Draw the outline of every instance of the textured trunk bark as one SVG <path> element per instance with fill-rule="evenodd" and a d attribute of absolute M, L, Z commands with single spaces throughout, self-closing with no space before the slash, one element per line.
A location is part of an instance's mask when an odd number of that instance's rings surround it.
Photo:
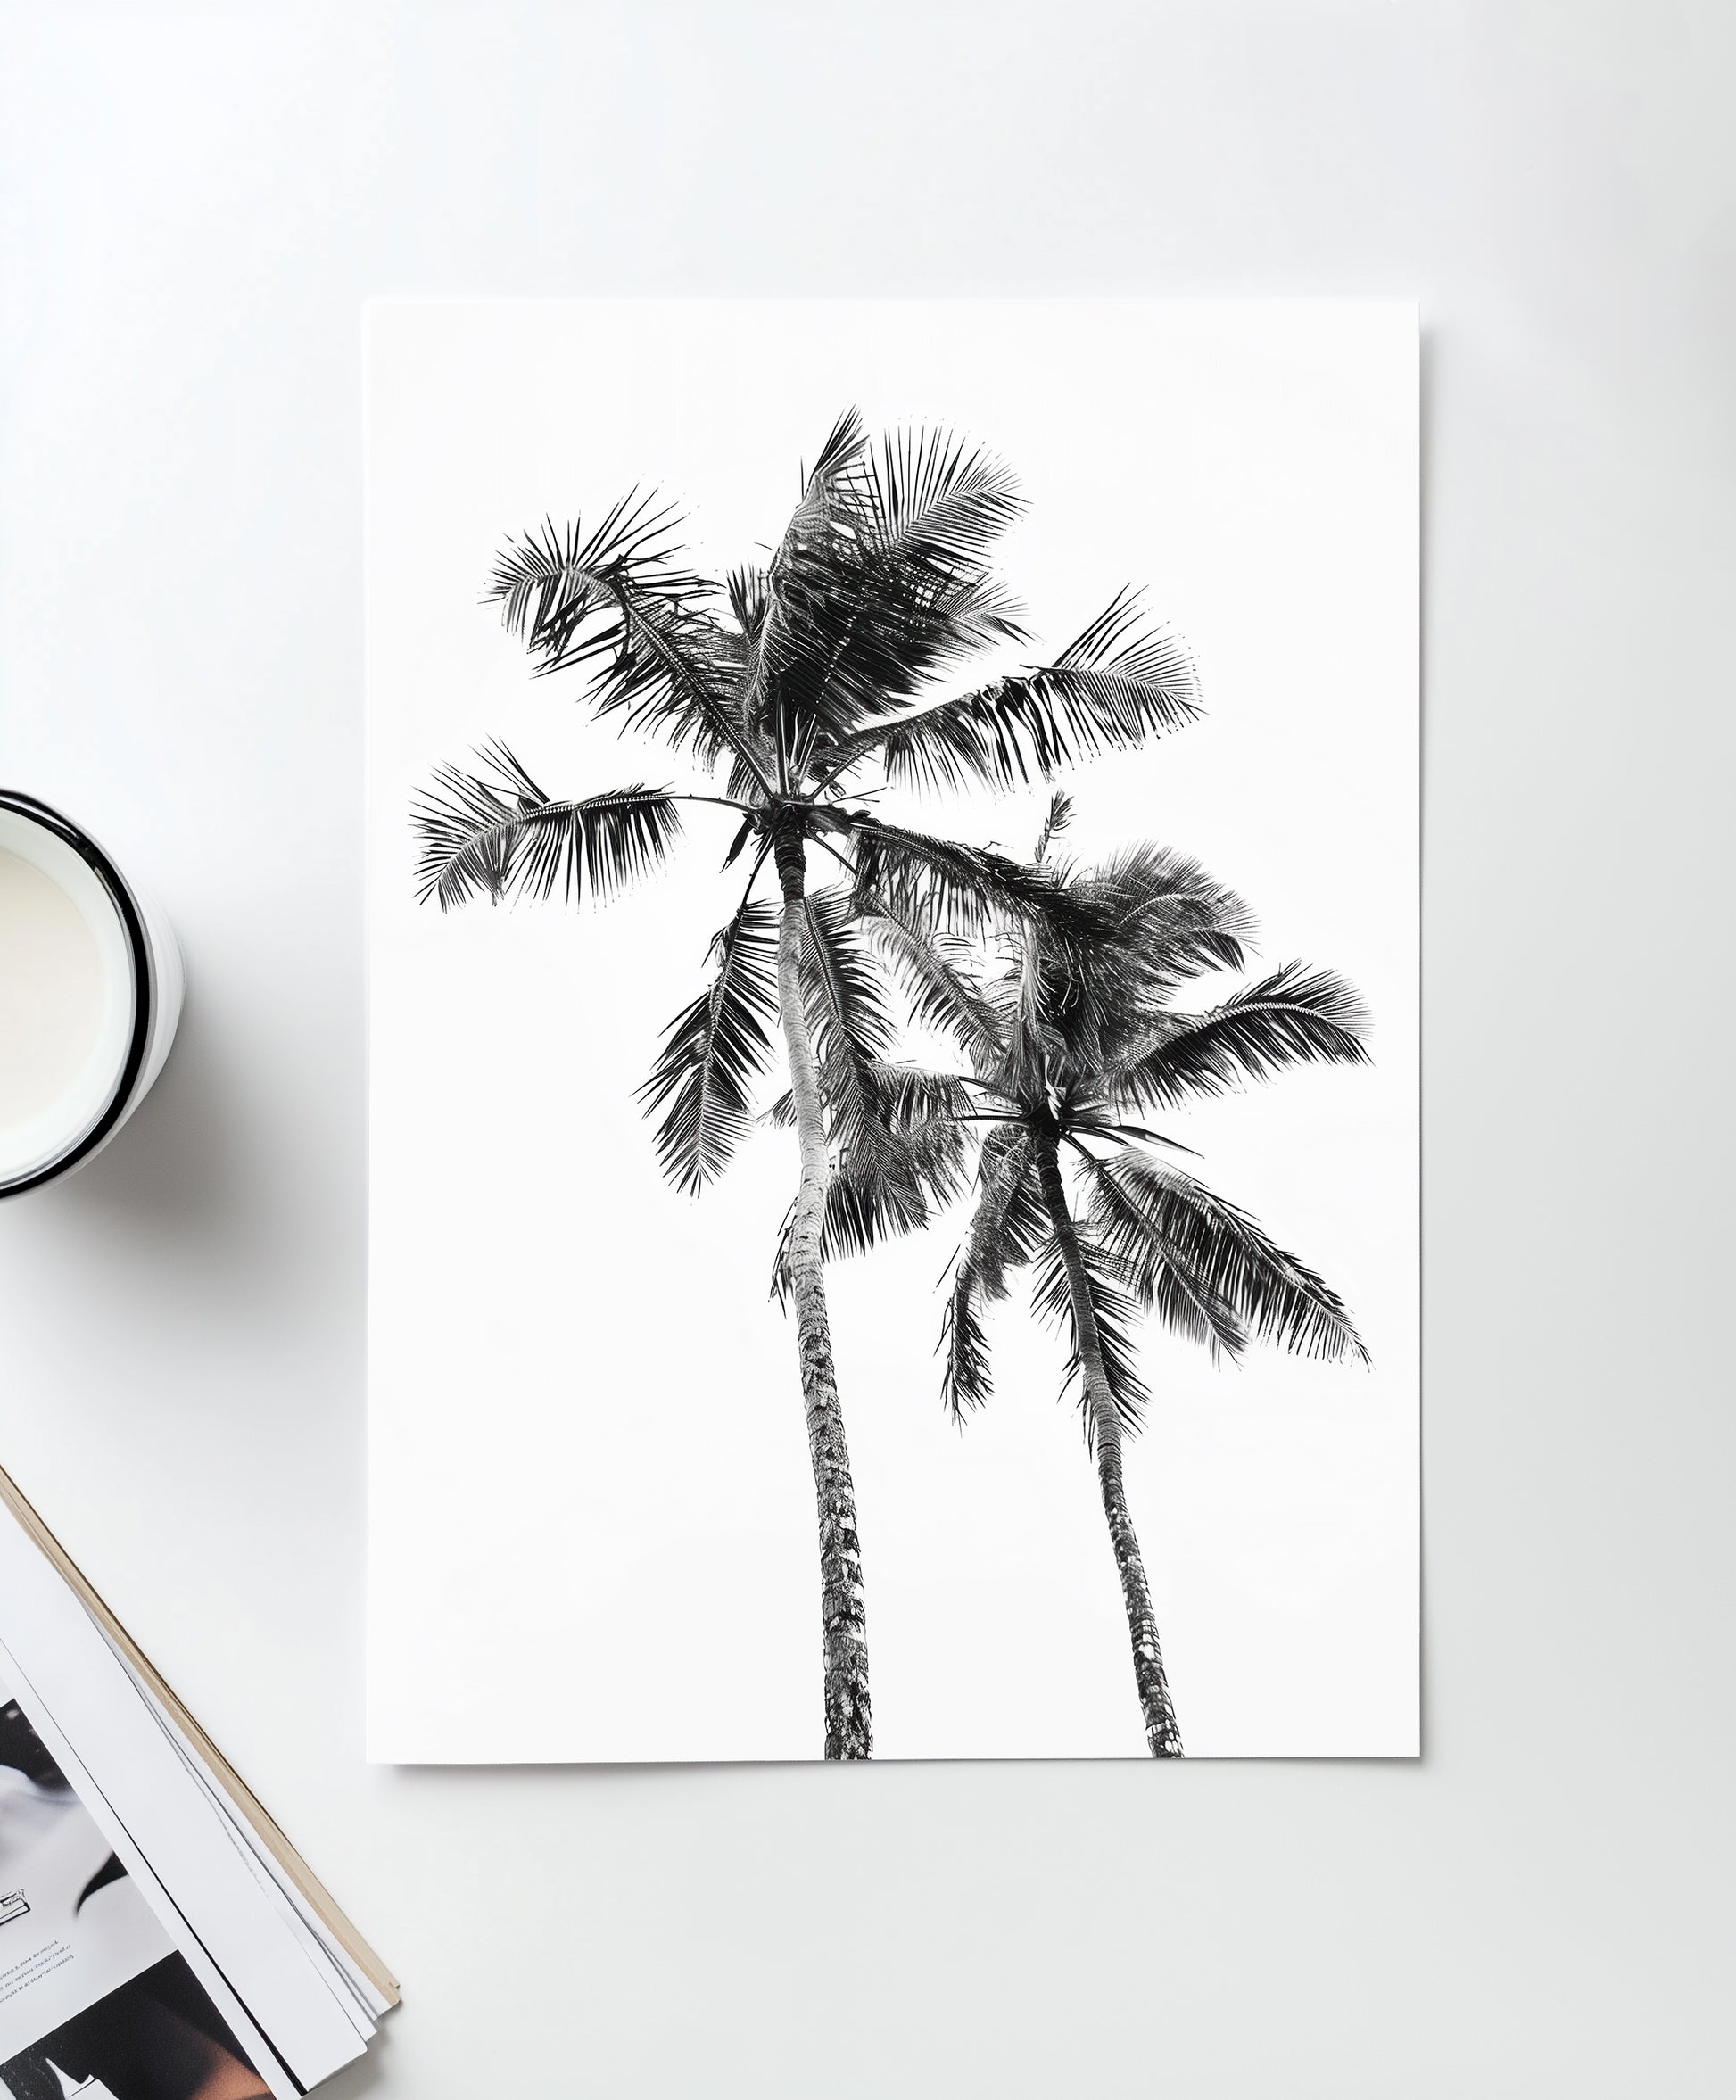
<path fill-rule="evenodd" d="M 1126 1497 L 1122 1467 L 1122 1428 L 1109 1391 L 1093 1302 L 1090 1297 L 1076 1229 L 1060 1171 L 1056 1143 L 1052 1135 L 1038 1145 L 1039 1175 L 1046 1207 L 1056 1236 L 1067 1277 L 1085 1392 L 1092 1419 L 1101 1497 L 1121 1587 L 1131 1640 L 1135 1675 L 1151 1757 L 1179 1759 L 1185 1755 L 1163 1664 L 1159 1636 L 1139 1548 Z"/>
<path fill-rule="evenodd" d="M 829 1172 L 825 1131 L 814 1060 L 800 991 L 799 960 L 806 869 L 803 843 L 798 836 L 780 838 L 774 853 L 783 903 L 779 947 L 780 1005 L 800 1152 L 800 1178 L 789 1235 L 789 1261 L 801 1380 L 819 1519 L 824 1675 L 825 1757 L 859 1760 L 872 1755 L 872 1728 L 863 1580 L 855 1498 L 831 1342 L 821 1245 Z"/>

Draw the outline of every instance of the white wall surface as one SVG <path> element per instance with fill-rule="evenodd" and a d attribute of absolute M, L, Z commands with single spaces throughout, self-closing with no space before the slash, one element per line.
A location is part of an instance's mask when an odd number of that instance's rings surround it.
<path fill-rule="evenodd" d="M 0 773 L 84 818 L 156 889 L 183 933 L 191 985 L 182 1038 L 153 1098 L 84 1177 L 0 1211 L 0 1456 L 406 1980 L 407 2006 L 335 2095 L 459 2100 L 485 2092 L 805 2100 L 1164 2091 L 1203 2100 L 1721 2094 L 1728 2070 L 1730 1425 L 1715 1313 L 1728 1287 L 1725 926 L 1732 511 L 1732 161 L 1724 111 L 1736 22 L 1720 4 L 1151 6 L 164 5 L 0 5 Z M 1418 295 L 1426 321 L 1426 1757 L 1410 1763 L 451 1770 L 368 1768 L 361 1746 L 363 1246 L 360 306 L 373 294 L 1230 293 Z"/>

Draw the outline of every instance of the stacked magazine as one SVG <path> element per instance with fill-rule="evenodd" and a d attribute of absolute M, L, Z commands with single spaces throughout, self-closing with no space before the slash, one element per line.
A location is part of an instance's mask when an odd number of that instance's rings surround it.
<path fill-rule="evenodd" d="M 398 1992 L 393 1980 L 4 1473 L 0 1473 L 0 2100 L 292 2100 L 361 2054 Z"/>

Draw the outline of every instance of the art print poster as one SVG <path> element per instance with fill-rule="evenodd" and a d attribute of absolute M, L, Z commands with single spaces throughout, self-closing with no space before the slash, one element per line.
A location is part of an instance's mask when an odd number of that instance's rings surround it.
<path fill-rule="evenodd" d="M 384 303 L 370 310 L 368 355 L 370 1057 L 370 1751 L 381 1759 L 478 1761 L 1409 1755 L 1418 1750 L 1418 325 L 1414 307 L 1387 302 L 597 302 Z"/>

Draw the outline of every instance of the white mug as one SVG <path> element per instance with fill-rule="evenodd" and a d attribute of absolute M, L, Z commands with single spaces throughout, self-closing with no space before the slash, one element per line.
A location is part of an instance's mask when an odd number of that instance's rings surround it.
<path fill-rule="evenodd" d="M 37 1188 L 74 1170 L 93 1157 L 127 1121 L 159 1073 L 175 1033 L 183 994 L 183 965 L 172 930 L 160 911 L 129 882 L 95 839 L 64 814 L 27 795 L 0 788 L 0 1200 Z"/>

